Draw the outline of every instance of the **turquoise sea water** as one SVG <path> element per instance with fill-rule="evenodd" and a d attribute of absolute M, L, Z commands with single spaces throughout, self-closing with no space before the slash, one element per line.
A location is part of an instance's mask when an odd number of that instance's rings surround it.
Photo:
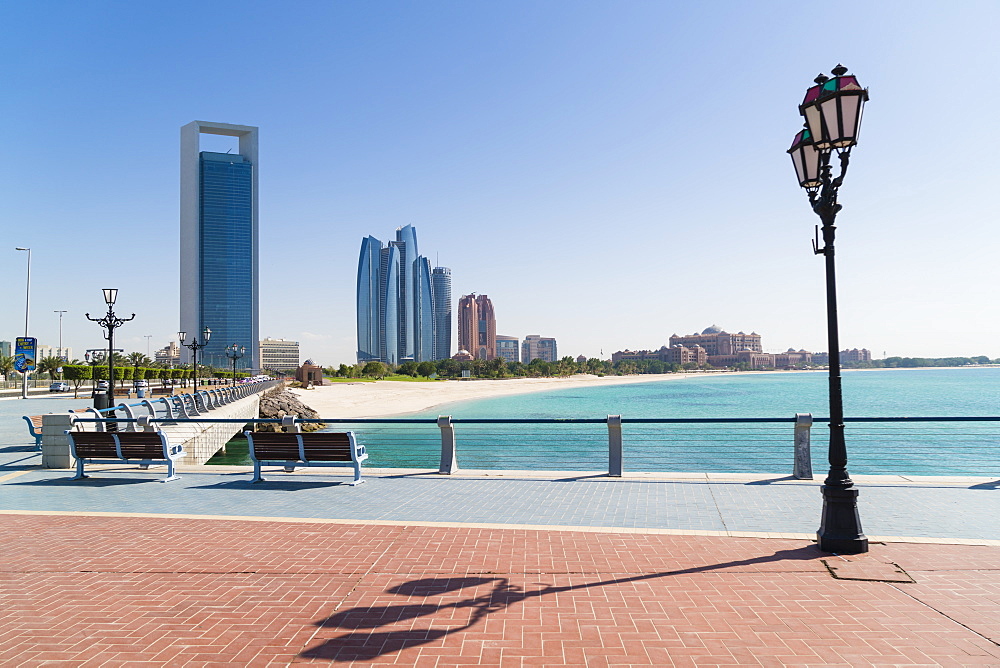
<path fill-rule="evenodd" d="M 405 417 L 502 418 L 604 418 L 609 414 L 632 418 L 794 417 L 797 412 L 828 416 L 827 373 L 729 374 L 674 378 L 664 381 L 580 388 L 455 403 Z M 634 471 L 682 471 L 787 472 L 791 470 L 793 426 L 789 423 L 754 425 L 623 425 L 625 470 Z M 851 424 L 846 427 L 851 473 L 940 474 L 989 475 L 1000 470 L 1000 422 L 964 423 Z M 843 380 L 845 411 L 847 417 L 1000 416 L 1000 367 L 956 369 L 882 370 L 845 371 Z M 539 469 L 577 471 L 607 471 L 607 426 L 600 424 L 572 425 L 459 425 L 455 425 L 459 464 L 466 469 Z M 436 425 L 350 425 L 333 426 L 334 430 L 353 429 L 369 450 L 369 466 L 436 468 L 441 443 Z M 826 423 L 813 427 L 813 465 L 817 475 L 826 470 Z"/>
<path fill-rule="evenodd" d="M 819 416 L 828 416 L 828 376 L 826 372 L 805 373 L 721 373 L 716 375 L 673 378 L 665 381 L 564 390 L 450 404 L 446 411 L 457 417 L 600 417 L 612 414 L 634 417 L 790 417 L 803 412 Z M 845 416 L 942 416 L 997 415 L 1000 410 L 1000 366 L 956 369 L 906 369 L 848 370 L 843 372 Z M 443 407 L 422 414 L 435 416 Z"/>

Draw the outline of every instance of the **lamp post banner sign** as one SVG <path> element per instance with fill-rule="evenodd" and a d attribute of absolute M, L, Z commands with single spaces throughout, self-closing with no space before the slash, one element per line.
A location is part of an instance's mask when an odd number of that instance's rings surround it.
<path fill-rule="evenodd" d="M 15 343 L 14 365 L 16 370 L 23 373 L 34 371 L 36 367 L 37 341 L 34 337 L 17 337 Z"/>

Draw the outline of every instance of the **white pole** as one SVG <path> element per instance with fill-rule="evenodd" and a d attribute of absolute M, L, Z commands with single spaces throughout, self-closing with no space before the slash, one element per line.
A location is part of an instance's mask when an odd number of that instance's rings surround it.
<path fill-rule="evenodd" d="M 31 256 L 31 248 L 18 248 L 15 250 L 22 251 L 27 251 L 27 267 L 26 290 L 25 325 L 25 331 L 24 336 L 28 338 L 30 303 L 30 278 Z M 27 380 L 29 372 L 25 371 L 22 375 L 22 399 L 27 399 Z"/>
<path fill-rule="evenodd" d="M 68 311 L 64 310 L 55 310 L 54 312 L 59 313 L 59 341 L 58 356 L 61 362 L 63 360 L 62 330 L 62 324 L 63 314 Z"/>

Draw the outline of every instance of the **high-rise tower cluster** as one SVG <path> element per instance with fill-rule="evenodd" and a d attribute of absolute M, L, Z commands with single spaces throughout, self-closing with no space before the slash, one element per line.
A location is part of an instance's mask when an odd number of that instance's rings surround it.
<path fill-rule="evenodd" d="M 359 259 L 357 285 L 357 306 L 358 362 L 377 361 L 398 364 L 408 361 L 429 361 L 450 356 L 451 282 L 450 268 L 441 267 L 431 268 L 430 260 L 418 254 L 416 231 L 412 224 L 396 229 L 396 239 L 385 244 L 371 236 L 363 239 Z"/>

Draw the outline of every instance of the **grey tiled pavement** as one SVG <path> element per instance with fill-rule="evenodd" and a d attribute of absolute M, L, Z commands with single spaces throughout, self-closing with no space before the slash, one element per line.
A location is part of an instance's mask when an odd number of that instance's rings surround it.
<path fill-rule="evenodd" d="M 778 474 L 771 476 L 691 476 L 649 475 L 611 479 L 590 473 L 533 475 L 510 472 L 489 475 L 466 472 L 450 477 L 430 473 L 366 470 L 366 484 L 349 487 L 347 469 L 302 469 L 290 475 L 277 470 L 266 475 L 268 482 L 251 486 L 247 467 L 182 467 L 180 480 L 162 485 L 163 469 L 140 470 L 126 467 L 95 471 L 90 479 L 70 482 L 71 471 L 40 469 L 40 456 L 33 452 L 21 414 L 68 410 L 70 402 L 53 398 L 0 401 L 0 511 L 143 513 L 375 521 L 587 527 L 630 530 L 812 534 L 817 528 L 821 507 L 820 480 L 795 481 Z M 866 534 L 872 537 L 923 537 L 948 540 L 1000 540 L 1000 479 L 957 479 L 908 482 L 895 477 L 870 477 L 858 480 L 860 513 Z"/>

